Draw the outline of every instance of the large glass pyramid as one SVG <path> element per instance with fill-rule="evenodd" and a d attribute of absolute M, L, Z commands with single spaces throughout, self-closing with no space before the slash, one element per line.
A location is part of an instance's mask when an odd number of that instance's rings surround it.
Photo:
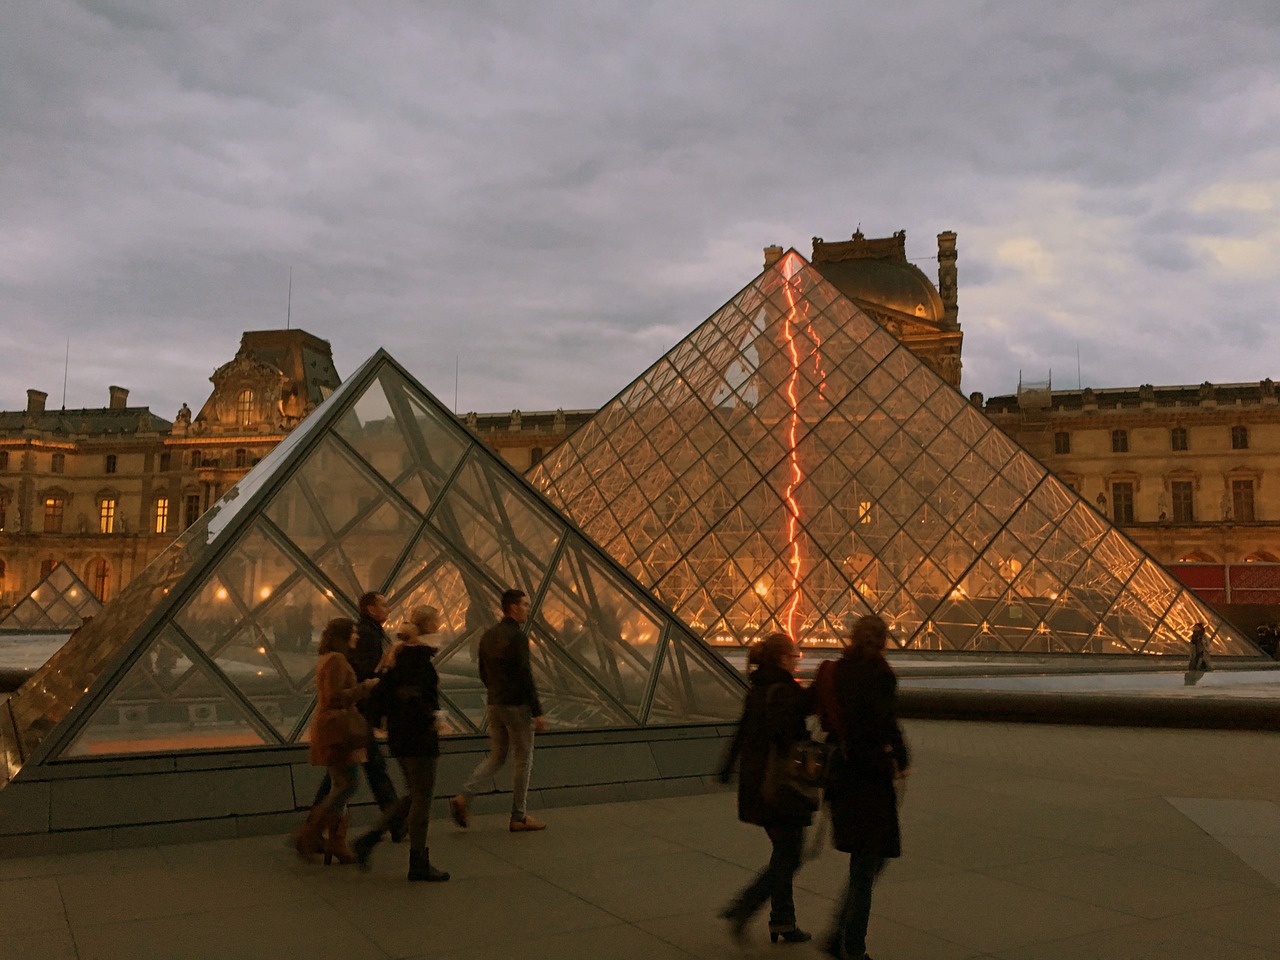
<path fill-rule="evenodd" d="M 59 563 L 0 620 L 0 632 L 69 632 L 79 627 L 87 619 L 97 615 L 103 606 L 89 587 L 65 564 Z"/>
<path fill-rule="evenodd" d="M 798 254 L 790 250 L 595 415 L 531 471 L 531 481 L 706 640 L 716 644 L 742 644 L 779 628 L 810 644 L 832 644 L 858 616 L 874 612 L 887 619 L 899 646 L 920 649 L 1089 653 L 1185 653 L 1192 624 L 1204 620 L 1219 654 L 1257 655 L 1254 649 L 1058 478 L 1019 447 L 894 337 L 845 298 Z"/>
<path fill-rule="evenodd" d="M 157 560 L 8 701 L 15 741 L 7 766 L 97 755 L 279 746 L 305 739 L 319 634 L 329 618 L 355 615 L 357 597 L 369 588 L 384 591 L 392 607 L 392 626 L 411 606 L 431 602 L 445 614 L 437 661 L 447 722 L 456 733 L 476 733 L 484 728 L 484 696 L 475 659 L 479 636 L 497 617 L 500 592 L 515 585 L 533 599 L 529 626 L 535 674 L 552 729 L 629 727 L 726 721 L 736 718 L 743 686 L 733 671 L 478 440 L 381 350 Z"/>

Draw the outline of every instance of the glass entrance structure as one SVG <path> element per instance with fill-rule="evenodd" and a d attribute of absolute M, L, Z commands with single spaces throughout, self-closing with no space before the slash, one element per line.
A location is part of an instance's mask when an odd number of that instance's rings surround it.
<path fill-rule="evenodd" d="M 69 632 L 79 627 L 87 619 L 97 615 L 103 607 L 93 592 L 65 563 L 59 563 L 24 597 L 17 602 L 0 621 L 0 633 Z"/>
<path fill-rule="evenodd" d="M 387 594 L 394 622 L 415 605 L 430 603 L 444 611 L 437 658 L 446 723 L 454 733 L 479 733 L 485 726 L 484 692 L 475 663 L 479 636 L 497 619 L 499 593 L 510 586 L 525 590 L 533 601 L 528 629 L 535 675 L 552 729 L 610 729 L 734 720 L 744 685 L 730 668 L 466 429 L 388 355 L 380 350 L 4 704 L 0 737 L 10 778 L 24 765 L 73 762 L 82 757 L 289 746 L 304 741 L 314 698 L 312 679 L 320 631 L 333 616 L 355 617 L 357 597 L 369 589 Z"/>
<path fill-rule="evenodd" d="M 1217 654 L 1256 656 L 1257 651 L 1044 466 L 1017 445 L 885 329 L 866 316 L 793 250 L 772 265 L 603 408 L 531 471 L 531 481 L 699 634 L 713 644 L 738 645 L 780 629 L 811 645 L 833 644 L 863 614 L 884 616 L 901 648 L 1087 654 L 1185 653 L 1192 624 L 1205 622 Z"/>

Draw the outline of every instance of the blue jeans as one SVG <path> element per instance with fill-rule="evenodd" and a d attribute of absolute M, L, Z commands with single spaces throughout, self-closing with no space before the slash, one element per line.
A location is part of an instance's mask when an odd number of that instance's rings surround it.
<path fill-rule="evenodd" d="M 796 929 L 796 919 L 793 892 L 793 878 L 801 863 L 804 831 L 804 826 L 796 824 L 765 828 L 773 845 L 771 857 L 766 866 L 749 885 L 739 893 L 727 915 L 745 920 L 754 914 L 768 899 L 771 903 L 769 924 L 771 932 L 784 932 Z"/>
<path fill-rule="evenodd" d="M 533 718 L 529 705 L 499 705 L 491 704 L 487 706 L 490 753 L 475 769 L 462 788 L 461 794 L 468 799 L 483 787 L 493 787 L 492 778 L 505 763 L 509 752 L 513 753 L 511 820 L 523 820 L 526 812 L 527 794 L 531 776 L 531 756 L 534 743 Z"/>
<path fill-rule="evenodd" d="M 829 940 L 834 955 L 852 960 L 862 960 L 866 952 L 866 938 L 871 908 L 872 890 L 876 879 L 886 863 L 886 858 L 854 854 L 850 856 L 849 878 L 843 899 L 836 912 L 834 920 L 835 925 Z"/>

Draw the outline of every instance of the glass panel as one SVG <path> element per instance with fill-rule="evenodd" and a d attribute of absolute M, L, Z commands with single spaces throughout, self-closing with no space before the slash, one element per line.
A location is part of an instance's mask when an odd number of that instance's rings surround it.
<path fill-rule="evenodd" d="M 0 620 L 0 631 L 70 631 L 80 627 L 85 619 L 96 615 L 103 608 L 90 588 L 74 574 L 66 563 L 60 563 Z"/>
<path fill-rule="evenodd" d="M 647 714 L 646 724 L 733 722 L 741 715 L 743 691 L 726 673 L 722 664 L 713 662 L 709 653 L 683 634 L 673 631 L 665 650 L 657 682 Z"/>
<path fill-rule="evenodd" d="M 576 546 L 569 546 L 564 552 L 538 612 L 537 620 L 557 642 L 561 650 L 589 672 L 600 685 L 637 716 L 641 715 L 661 628 L 659 620 L 635 593 Z"/>
<path fill-rule="evenodd" d="M 637 725 L 638 718 L 628 714 L 602 696 L 600 690 L 588 679 L 581 666 L 566 654 L 539 629 L 535 628 L 529 632 L 531 665 L 540 700 L 549 725 L 557 729 L 586 729 Z"/>
<path fill-rule="evenodd" d="M 135 661 L 106 698 L 98 704 L 73 741 L 61 752 L 63 757 L 218 749 L 264 745 L 267 741 L 241 705 L 207 674 L 205 666 L 189 657 L 180 641 L 171 634 L 158 636 Z"/>

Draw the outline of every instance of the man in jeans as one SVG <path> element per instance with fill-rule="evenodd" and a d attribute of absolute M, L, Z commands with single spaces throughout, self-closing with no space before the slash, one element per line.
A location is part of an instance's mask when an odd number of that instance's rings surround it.
<path fill-rule="evenodd" d="M 486 631 L 479 644 L 479 674 L 487 690 L 487 709 L 490 752 L 474 771 L 458 795 L 449 800 L 452 818 L 461 828 L 468 826 L 468 800 L 505 764 L 509 750 L 514 752 L 510 832 L 543 830 L 546 824 L 526 814 L 526 803 L 535 733 L 544 733 L 546 726 L 531 668 L 528 639 L 521 629 L 529 614 L 529 600 L 523 591 L 512 589 L 502 593 L 502 620 Z"/>

